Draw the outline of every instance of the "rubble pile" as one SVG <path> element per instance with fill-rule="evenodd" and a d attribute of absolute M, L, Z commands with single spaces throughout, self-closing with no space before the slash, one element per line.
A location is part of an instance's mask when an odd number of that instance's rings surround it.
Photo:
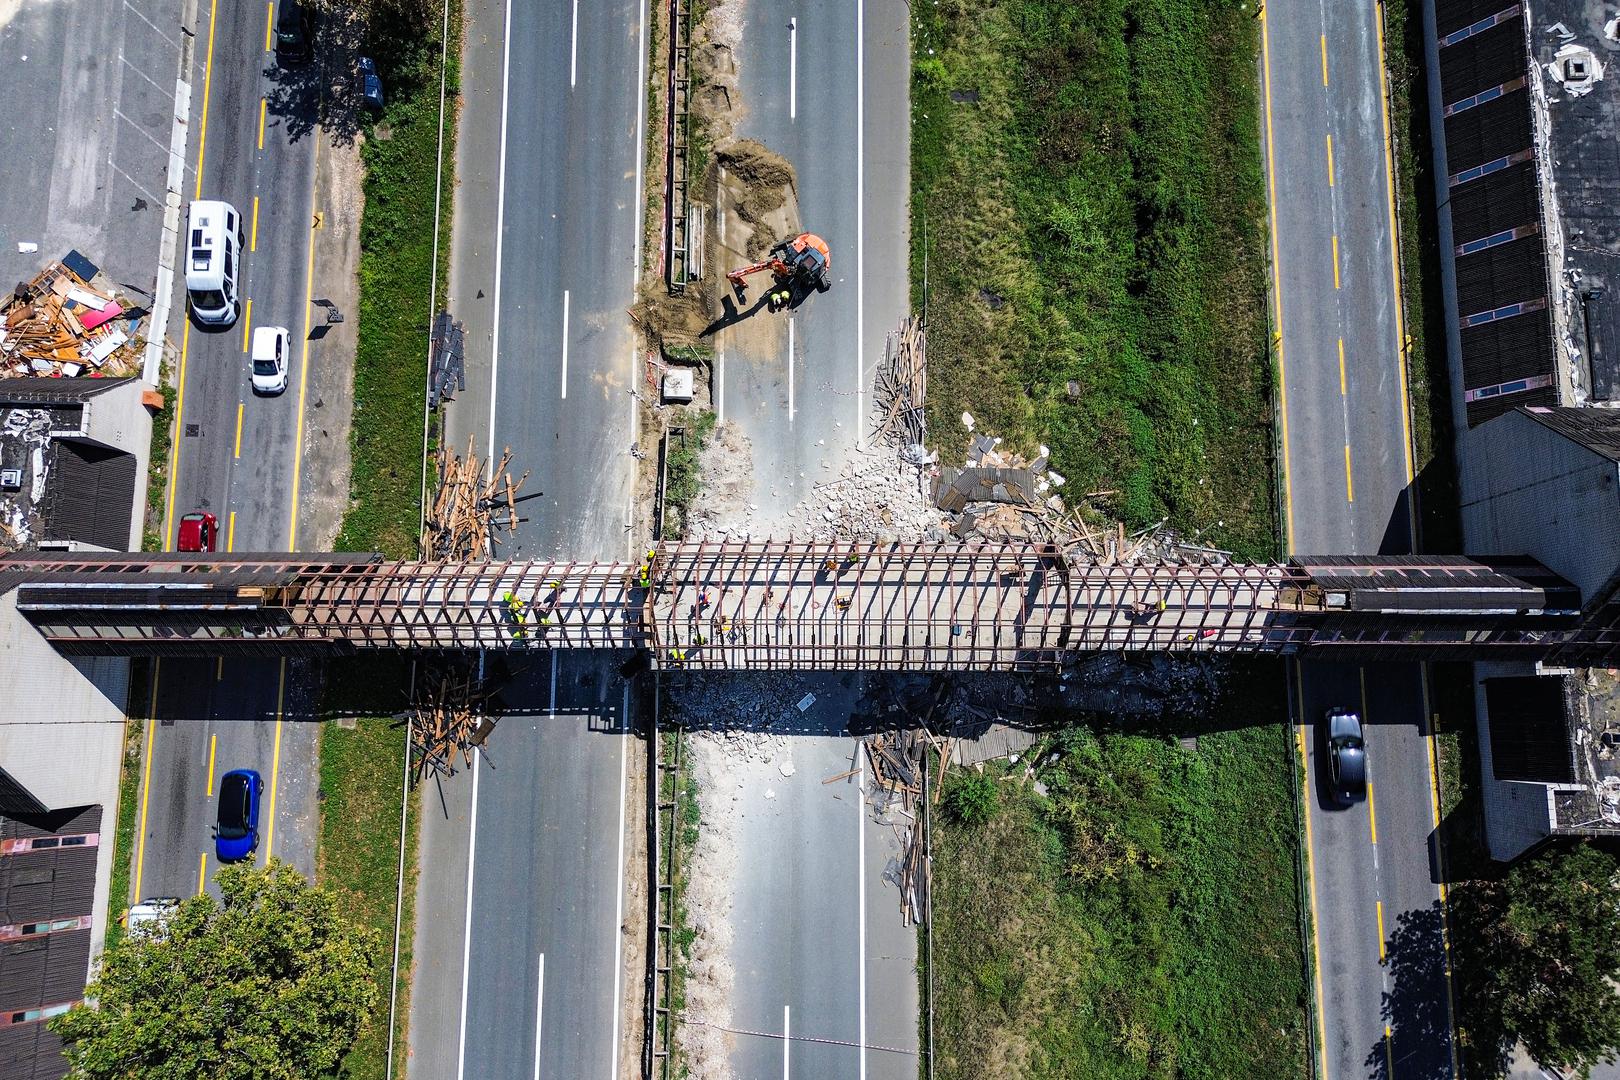
<path fill-rule="evenodd" d="M 19 550 L 34 542 L 33 525 L 37 518 L 38 505 L 45 490 L 45 477 L 48 467 L 47 455 L 52 427 L 52 415 L 49 409 L 14 408 L 5 414 L 0 430 L 7 443 L 20 448 L 25 454 L 16 464 L 29 470 L 32 478 L 22 491 L 10 494 L 0 494 L 0 550 Z"/>
<path fill-rule="evenodd" d="M 131 375 L 140 371 L 142 341 L 132 335 L 143 313 L 119 301 L 110 291 L 91 285 L 98 274 L 96 266 L 74 251 L 61 261 L 51 263 L 29 282 L 19 283 L 0 305 L 0 376 L 71 377 L 106 377 Z"/>

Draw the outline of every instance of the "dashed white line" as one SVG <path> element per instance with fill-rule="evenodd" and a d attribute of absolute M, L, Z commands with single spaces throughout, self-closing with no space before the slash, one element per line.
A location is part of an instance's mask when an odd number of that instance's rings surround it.
<path fill-rule="evenodd" d="M 570 58 L 570 87 L 575 88 L 577 77 L 577 51 L 578 29 L 578 15 L 579 7 L 578 0 L 573 0 L 572 11 L 572 24 Z"/>
<path fill-rule="evenodd" d="M 618 879 L 616 889 L 616 919 L 612 930 L 614 943 L 614 986 L 611 1054 L 612 1062 L 608 1080 L 618 1080 L 621 1012 L 622 977 L 623 903 L 625 888 L 625 811 L 627 788 L 628 720 L 630 704 L 629 682 L 624 682 L 621 709 L 620 743 L 621 749 L 621 768 L 619 801 L 620 815 L 618 850 Z"/>
<path fill-rule="evenodd" d="M 790 119 L 796 119 L 797 85 L 797 50 L 796 17 L 792 17 L 789 22 L 790 42 Z"/>
<path fill-rule="evenodd" d="M 857 374 L 855 397 L 857 413 L 855 431 L 856 449 L 863 449 L 865 441 L 864 412 L 864 200 L 864 0 L 857 0 L 856 8 L 857 118 L 857 234 L 856 242 L 857 338 L 856 346 Z M 862 1071 L 864 1077 L 864 1052 Z M 864 1004 L 862 1016 L 864 1026 Z"/>
<path fill-rule="evenodd" d="M 795 417 L 794 364 L 795 340 L 795 319 L 790 315 L 788 324 L 787 369 L 788 418 L 791 425 Z"/>
<path fill-rule="evenodd" d="M 462 961 L 463 967 L 459 1018 L 457 1080 L 464 1080 L 470 962 L 471 927 L 473 912 L 473 879 L 476 848 L 479 775 L 479 755 L 474 755 L 472 766 L 472 805 L 469 824 L 468 855 Z"/>
<path fill-rule="evenodd" d="M 491 349 L 490 398 L 488 421 L 489 437 L 486 459 L 493 462 L 496 431 L 496 418 L 501 300 L 504 219 L 505 170 L 509 106 L 509 84 L 511 25 L 511 3 L 507 2 L 504 15 L 502 96 L 500 143 L 495 254 L 495 279 L 493 291 L 493 317 Z"/>
<path fill-rule="evenodd" d="M 541 952 L 538 961 L 536 1018 L 535 1025 L 535 1046 L 533 1076 L 533 1080 L 539 1080 L 541 1073 L 541 1053 L 545 955 Z"/>
<path fill-rule="evenodd" d="M 565 290 L 563 297 L 562 340 L 561 363 L 561 398 L 566 399 L 567 393 L 570 296 L 570 292 Z"/>
<path fill-rule="evenodd" d="M 715 395 L 716 401 L 716 423 L 723 423 L 725 418 L 724 408 L 725 404 L 724 385 L 725 367 L 725 352 L 723 348 L 717 350 L 715 371 L 716 389 Z"/>
<path fill-rule="evenodd" d="M 860 1080 L 865 1080 L 867 1073 L 866 1051 L 867 1047 L 866 970 L 866 886 L 865 827 L 864 808 L 866 804 L 864 755 L 856 754 L 860 759 L 860 771 L 857 775 L 859 795 L 856 817 L 858 833 L 858 943 L 859 1067 Z"/>
<path fill-rule="evenodd" d="M 789 1053 L 791 1046 L 790 1007 L 784 1003 L 783 1012 L 783 1035 L 782 1039 L 783 1061 L 782 1072 L 783 1080 L 789 1080 Z"/>

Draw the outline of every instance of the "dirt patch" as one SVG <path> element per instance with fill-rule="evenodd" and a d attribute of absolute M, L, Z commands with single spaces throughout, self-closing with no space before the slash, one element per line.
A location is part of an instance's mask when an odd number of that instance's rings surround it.
<path fill-rule="evenodd" d="M 738 195 L 731 209 L 750 228 L 744 253 L 751 262 L 763 259 L 771 247 L 786 237 L 793 226 L 784 231 L 778 214 L 791 200 L 796 204 L 796 173 L 786 159 L 754 140 L 733 140 L 716 147 L 715 162 L 736 185 L 718 185 L 719 192 L 737 191 Z M 723 214 L 727 208 L 722 205 L 717 208 Z"/>

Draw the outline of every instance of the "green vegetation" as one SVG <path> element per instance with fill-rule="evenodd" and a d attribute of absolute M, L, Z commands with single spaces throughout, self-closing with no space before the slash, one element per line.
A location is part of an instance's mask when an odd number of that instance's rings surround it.
<path fill-rule="evenodd" d="M 402 767 L 406 750 L 404 728 L 387 719 L 363 718 L 348 729 L 329 721 L 322 734 L 320 757 L 321 814 L 316 880 L 342 898 L 346 914 L 387 941 L 393 940 L 399 861 L 399 816 L 403 790 Z M 355 1080 L 376 1080 L 386 1075 L 388 993 L 393 952 L 382 948 L 372 964 L 376 985 L 382 990 L 365 1028 L 344 1062 L 344 1075 Z M 396 1019 L 402 1024 L 408 1013 L 416 875 L 416 839 L 419 822 L 418 800 L 410 799 L 406 835 L 407 850 Z M 396 1039 L 395 1072 L 404 1066 L 404 1039 Z"/>
<path fill-rule="evenodd" d="M 1421 7 L 1415 0 L 1397 0 L 1379 6 L 1384 18 L 1384 43 L 1390 107 L 1389 119 L 1394 155 L 1408 382 L 1412 411 L 1414 466 L 1417 472 L 1420 538 L 1425 551 L 1459 551 L 1462 543 L 1458 515 L 1450 389 L 1446 357 L 1431 152 L 1426 98 Z"/>
<path fill-rule="evenodd" d="M 154 931 L 128 935 L 108 947 L 86 994 L 97 1006 L 80 1005 L 48 1023 L 64 1041 L 73 1080 L 119 1080 L 131 1076 L 248 1077 L 291 1080 L 332 1074 L 381 993 L 371 971 L 386 950 L 378 933 L 348 918 L 335 894 L 310 886 L 289 866 L 273 860 L 268 867 L 228 866 L 215 875 L 222 899 L 203 894 L 187 899 Z"/>
<path fill-rule="evenodd" d="M 665 482 L 663 540 L 678 540 L 685 534 L 687 517 L 691 505 L 700 493 L 702 484 L 698 459 L 716 426 L 716 415 L 709 411 L 701 411 L 692 415 L 682 434 L 672 434 L 669 440 Z"/>
<path fill-rule="evenodd" d="M 1299 1076 L 1306 1070 L 1307 1033 L 1290 771 L 1297 763 L 1286 727 L 1286 704 L 1274 666 L 1254 663 L 1233 673 L 1228 696 L 1191 752 L 1168 738 L 1070 728 L 1023 759 L 1037 762 L 1045 798 L 1023 781 L 1023 765 L 987 771 L 996 805 L 982 825 L 945 813 L 935 818 L 934 969 L 937 1056 L 934 1074 L 942 1079 L 1044 1078 Z M 958 771 L 947 778 L 945 802 L 952 806 L 964 786 L 984 783 Z"/>
<path fill-rule="evenodd" d="M 1258 33 L 1252 11 L 1236 0 L 1098 0 L 941 0 L 913 7 L 912 270 L 915 306 L 927 313 L 931 356 L 929 422 L 949 461 L 965 436 L 958 415 L 971 411 L 980 428 L 1020 448 L 1049 443 L 1054 467 L 1070 478 L 1070 492 L 1109 491 L 1098 505 L 1136 526 L 1163 518 L 1251 556 L 1270 554 L 1276 546 L 1271 418 L 1273 379 L 1267 344 L 1264 211 L 1256 80 Z"/>
<path fill-rule="evenodd" d="M 163 406 L 152 418 L 147 485 L 147 508 L 143 530 L 143 551 L 158 552 L 163 550 L 164 538 L 160 531 L 163 526 L 168 477 L 175 419 L 175 406 L 178 390 L 168 382 L 168 366 L 166 363 L 157 388 L 163 399 Z"/>
<path fill-rule="evenodd" d="M 430 280 L 437 279 L 443 297 L 449 256 L 448 198 L 440 226 L 439 265 L 433 266 L 436 176 L 439 150 L 440 20 L 400 17 L 376 19 L 369 46 L 381 70 L 387 73 L 388 108 L 371 126 L 363 148 L 365 208 L 361 228 L 359 327 L 354 369 L 351 500 L 336 542 L 337 550 L 375 550 L 399 559 L 417 555 L 428 334 Z M 452 0 L 446 90 L 451 106 L 446 110 L 443 154 L 448 169 L 454 161 L 456 96 L 459 88 L 460 4 Z"/>
<path fill-rule="evenodd" d="M 1468 1024 L 1458 1035 L 1468 1075 L 1502 1075 L 1512 1043 L 1522 1041 L 1534 1060 L 1545 1068 L 1582 1074 L 1620 1048 L 1620 1014 L 1614 1007 L 1614 980 L 1620 976 L 1620 907 L 1613 902 L 1620 866 L 1615 855 L 1585 843 L 1548 850 L 1515 864 L 1499 881 L 1474 881 L 1452 888 L 1450 895 L 1458 998 L 1467 1004 Z"/>
<path fill-rule="evenodd" d="M 124 748 L 120 768 L 118 814 L 114 836 L 106 929 L 106 946 L 111 947 L 124 935 L 121 919 L 130 902 L 133 851 L 139 815 L 139 800 L 145 742 L 142 716 L 147 712 L 144 688 L 133 685 L 125 725 Z"/>
<path fill-rule="evenodd" d="M 677 787 L 674 770 L 665 770 L 660 777 L 659 802 L 675 806 L 672 834 L 663 836 L 659 872 L 661 881 L 669 880 L 672 886 L 667 894 L 669 910 L 659 913 L 670 927 L 672 953 L 668 976 L 670 1016 L 683 1016 L 686 1005 L 686 983 L 690 973 L 691 950 L 696 938 L 685 899 L 689 876 L 688 868 L 692 850 L 698 838 L 701 821 L 698 783 L 689 773 L 681 773 Z M 661 731 L 663 761 L 667 762 L 685 759 L 684 731 Z M 677 1043 L 670 1043 L 671 1058 L 659 1076 L 685 1077 L 688 1073 Z M 657 1045 L 663 1047 L 665 1016 L 658 1017 Z M 655 948 L 663 948 L 663 941 L 655 941 Z"/>

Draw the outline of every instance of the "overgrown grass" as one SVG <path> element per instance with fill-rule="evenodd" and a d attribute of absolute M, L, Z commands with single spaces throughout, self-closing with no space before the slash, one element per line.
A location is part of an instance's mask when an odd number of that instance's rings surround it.
<path fill-rule="evenodd" d="M 436 278 L 444 296 L 450 244 L 448 198 L 440 227 L 439 266 L 433 266 L 435 185 L 439 148 L 440 22 L 432 19 L 379 28 L 370 39 L 379 68 L 388 74 L 388 107 L 370 128 L 363 148 L 365 207 L 361 229 L 359 324 L 354 371 L 351 500 L 336 542 L 337 550 L 374 550 L 399 559 L 417 556 L 427 346 L 431 319 L 429 285 Z M 443 153 L 447 169 L 453 168 L 461 25 L 460 0 L 451 0 L 447 114 Z M 377 137 L 380 126 L 386 126 L 388 138 Z"/>
<path fill-rule="evenodd" d="M 661 852 L 660 880 L 670 880 L 669 911 L 662 913 L 671 928 L 670 985 L 670 1016 L 684 1016 L 686 1003 L 686 985 L 690 974 L 691 952 L 696 936 L 685 899 L 692 851 L 698 838 L 701 821 L 698 784 L 689 772 L 682 773 L 678 785 L 672 771 L 665 771 L 660 780 L 660 802 L 674 805 L 675 811 L 673 852 L 667 844 Z M 684 761 L 686 735 L 680 731 L 661 732 L 664 761 L 673 761 L 679 754 Z M 680 1078 L 689 1074 L 678 1043 L 671 1043 L 671 1061 L 666 1071 L 657 1074 Z M 663 1026 L 669 1020 L 661 1015 L 656 1022 L 661 1026 L 654 1034 L 662 1046 Z"/>
<path fill-rule="evenodd" d="M 1294 858 L 1296 840 L 1289 772 L 1296 764 L 1286 725 L 1286 704 L 1275 668 L 1260 663 L 1240 670 L 1194 751 L 1168 738 L 1072 727 L 1037 752 L 1046 798 L 1022 781 L 1023 765 L 996 771 L 996 807 L 983 824 L 937 813 L 933 867 L 937 1077 L 979 1080 L 1052 1078 L 1298 1076 L 1306 1071 L 1306 996 Z M 967 778 L 955 772 L 947 781 L 946 803 Z"/>
<path fill-rule="evenodd" d="M 162 397 L 163 405 L 152 419 L 147 485 L 147 506 L 144 519 L 142 551 L 162 552 L 164 539 L 162 534 L 173 433 L 177 390 L 168 380 L 168 366 L 166 362 L 157 388 Z"/>
<path fill-rule="evenodd" d="M 1430 134 L 1427 111 L 1421 11 L 1415 0 L 1393 0 L 1380 6 L 1384 19 L 1385 64 L 1388 77 L 1391 134 L 1394 147 L 1406 352 L 1419 512 L 1420 541 L 1426 551 L 1459 551 L 1462 546 L 1456 479 L 1449 375 L 1446 358 Z"/>
<path fill-rule="evenodd" d="M 132 876 L 132 860 L 139 814 L 139 800 L 145 742 L 143 717 L 147 710 L 144 687 L 138 686 L 139 680 L 132 680 L 132 691 L 125 724 L 124 746 L 120 769 L 118 811 L 113 843 L 112 865 L 106 922 L 105 947 L 110 948 L 124 935 L 124 927 L 121 918 L 129 906 Z"/>
<path fill-rule="evenodd" d="M 1266 339 L 1264 193 L 1258 140 L 1255 19 L 1237 0 L 1097 0 L 941 0 L 913 6 L 912 273 L 915 306 L 926 309 L 930 336 L 929 423 L 950 461 L 966 436 L 958 415 L 971 411 L 980 428 L 1024 449 L 1046 442 L 1070 492 L 1109 491 L 1101 507 L 1137 526 L 1168 516 L 1172 524 L 1256 557 L 1275 550 L 1271 422 L 1272 372 Z"/>
<path fill-rule="evenodd" d="M 394 940 L 405 730 L 386 718 L 362 718 L 347 729 L 328 721 L 322 736 L 320 766 L 322 799 L 316 880 L 344 897 L 347 914 L 376 929 L 386 942 Z M 375 1080 L 385 1075 L 388 1037 L 388 994 L 393 952 L 385 948 L 380 956 L 376 978 L 383 990 L 377 1010 L 345 1060 L 342 1075 L 353 1080 Z M 415 858 L 407 858 L 403 893 L 404 907 L 400 945 L 397 1017 L 408 1016 L 416 871 Z M 410 800 L 407 820 L 406 851 L 414 855 L 419 818 L 417 800 Z M 395 1069 L 403 1069 L 404 1039 L 396 1041 Z"/>
<path fill-rule="evenodd" d="M 676 540 L 685 535 L 687 516 L 691 505 L 700 493 L 702 484 L 698 458 L 716 426 L 716 414 L 703 410 L 693 415 L 681 436 L 672 435 L 669 441 L 666 471 L 662 539 Z"/>

